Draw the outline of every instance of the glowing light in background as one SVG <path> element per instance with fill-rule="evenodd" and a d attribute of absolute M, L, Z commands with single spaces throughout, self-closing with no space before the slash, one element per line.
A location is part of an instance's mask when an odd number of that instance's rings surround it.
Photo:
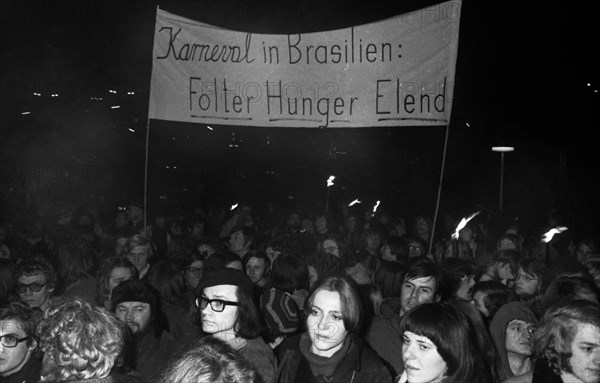
<path fill-rule="evenodd" d="M 551 229 L 547 232 L 542 235 L 541 241 L 545 243 L 547 243 L 551 241 L 554 236 L 555 235 L 563 232 L 567 230 L 568 230 L 568 228 L 564 226 L 559 226 L 561 227 L 556 227 Z"/>
<path fill-rule="evenodd" d="M 451 236 L 452 239 L 458 239 L 460 230 L 462 230 L 467 224 L 467 223 L 471 220 L 481 212 L 481 210 L 478 211 L 465 218 L 463 217 L 457 226 L 454 233 Z"/>

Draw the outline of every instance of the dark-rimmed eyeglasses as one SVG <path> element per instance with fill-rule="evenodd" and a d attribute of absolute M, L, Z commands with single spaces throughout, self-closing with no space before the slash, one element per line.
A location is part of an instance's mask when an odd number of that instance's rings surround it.
<path fill-rule="evenodd" d="M 29 284 L 23 284 L 21 283 L 17 284 L 16 289 L 17 293 L 21 294 L 25 293 L 27 289 L 29 289 L 33 292 L 39 292 L 44 286 L 48 284 L 48 280 L 46 282 L 42 284 L 38 282 L 36 282 Z"/>
<path fill-rule="evenodd" d="M 8 348 L 12 348 L 16 347 L 19 343 L 29 339 L 32 337 L 27 336 L 29 337 L 18 338 L 18 336 L 14 334 L 7 334 L 5 335 L 0 336 L 0 342 L 3 346 Z"/>
<path fill-rule="evenodd" d="M 222 312 L 225 308 L 225 306 L 229 305 L 234 306 L 238 306 L 241 304 L 238 302 L 229 301 L 218 299 L 209 299 L 205 297 L 196 298 L 195 303 L 198 308 L 202 309 L 206 308 L 209 303 L 212 310 L 216 312 Z"/>

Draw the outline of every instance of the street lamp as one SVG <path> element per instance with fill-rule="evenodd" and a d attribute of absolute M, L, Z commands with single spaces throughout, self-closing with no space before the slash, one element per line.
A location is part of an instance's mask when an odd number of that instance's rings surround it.
<path fill-rule="evenodd" d="M 499 205 L 500 212 L 503 208 L 503 184 L 504 162 L 504 154 L 507 152 L 511 152 L 515 150 L 515 148 L 511 146 L 494 146 L 490 149 L 495 152 L 500 152 L 501 156 L 501 161 L 500 182 Z"/>

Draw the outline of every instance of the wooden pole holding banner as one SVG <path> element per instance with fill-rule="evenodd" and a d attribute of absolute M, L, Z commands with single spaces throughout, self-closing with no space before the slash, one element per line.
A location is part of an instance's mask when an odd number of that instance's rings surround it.
<path fill-rule="evenodd" d="M 446 125 L 445 140 L 444 142 L 443 155 L 441 167 L 438 191 L 435 210 L 433 220 L 429 246 L 429 253 L 432 254 L 433 249 L 435 229 L 438 215 L 442 189 L 442 185 L 445 167 L 446 157 L 447 153 L 447 149 L 449 138 L 449 129 L 450 121 Z"/>
<path fill-rule="evenodd" d="M 147 121 L 146 132 L 146 138 L 145 159 L 145 163 L 144 186 L 144 202 L 143 200 L 144 208 L 144 216 L 143 220 L 144 224 L 144 233 L 146 233 L 147 223 L 147 196 L 148 182 L 149 148 L 149 141 L 150 121 L 149 117 Z"/>

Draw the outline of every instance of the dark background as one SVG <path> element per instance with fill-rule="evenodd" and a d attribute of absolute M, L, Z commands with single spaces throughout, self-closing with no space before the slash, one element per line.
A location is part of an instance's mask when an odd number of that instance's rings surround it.
<path fill-rule="evenodd" d="M 438 3 L 434 1 L 232 1 L 0 1 L 0 115 L 1 137 L 0 208 L 5 216 L 24 209 L 42 209 L 60 201 L 81 206 L 102 194 L 115 205 L 143 196 L 147 111 L 156 6 L 185 17 L 227 28 L 258 33 L 301 33 L 341 28 L 379 20 Z M 501 2 L 463 1 L 455 91 L 440 209 L 460 218 L 482 208 L 487 217 L 506 223 L 518 218 L 523 226 L 542 227 L 553 209 L 562 215 L 565 224 L 583 235 L 598 233 L 598 193 L 599 183 L 593 111 L 598 104 L 598 82 L 596 46 L 598 5 L 594 2 Z M 303 129 L 213 126 L 151 121 L 147 197 L 152 208 L 181 205 L 226 206 L 245 199 L 256 204 L 269 200 L 283 206 L 295 205 L 312 209 L 325 208 L 326 194 L 325 181 L 330 174 L 338 176 L 330 197 L 332 206 L 360 199 L 365 210 L 381 199 L 381 208 L 406 218 L 434 213 L 446 130 L 442 127 L 417 127 L 334 129 Z M 500 156 L 489 149 L 502 141 L 517 148 L 505 157 L 504 211 L 498 211 Z"/>

